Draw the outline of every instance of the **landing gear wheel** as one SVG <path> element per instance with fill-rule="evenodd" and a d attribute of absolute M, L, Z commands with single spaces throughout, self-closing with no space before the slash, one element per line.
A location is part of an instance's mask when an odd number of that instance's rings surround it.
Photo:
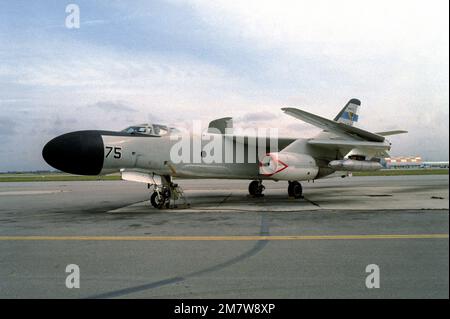
<path fill-rule="evenodd" d="M 260 197 L 264 195 L 262 194 L 265 188 L 261 181 L 252 181 L 249 185 L 248 190 L 250 195 L 257 197 Z"/>
<path fill-rule="evenodd" d="M 289 182 L 288 191 L 288 195 L 297 199 L 302 198 L 302 187 L 300 183 L 296 181 L 292 181 L 294 182 Z"/>
<path fill-rule="evenodd" d="M 153 207 L 160 209 L 164 207 L 168 208 L 169 207 L 170 197 L 170 190 L 168 189 L 162 189 L 159 194 L 156 190 L 151 196 L 150 201 Z"/>
<path fill-rule="evenodd" d="M 162 202 L 159 197 L 157 192 L 153 192 L 150 198 L 151 205 L 155 208 L 161 208 L 162 206 Z"/>

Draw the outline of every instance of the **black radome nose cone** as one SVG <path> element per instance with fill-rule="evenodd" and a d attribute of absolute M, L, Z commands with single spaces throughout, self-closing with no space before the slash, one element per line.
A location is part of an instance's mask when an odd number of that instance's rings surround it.
<path fill-rule="evenodd" d="M 104 152 L 104 147 L 101 134 L 97 131 L 78 131 L 61 135 L 48 142 L 44 147 L 42 153 L 44 159 L 50 166 L 67 173 L 82 175 L 98 175 L 101 171 L 103 166 Z"/>

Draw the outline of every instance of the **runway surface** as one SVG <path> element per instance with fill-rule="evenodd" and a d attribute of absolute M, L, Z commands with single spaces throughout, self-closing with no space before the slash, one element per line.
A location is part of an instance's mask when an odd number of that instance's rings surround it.
<path fill-rule="evenodd" d="M 191 207 L 171 210 L 157 210 L 149 206 L 147 188 L 142 184 L 112 181 L 90 182 L 0 183 L 0 298 L 313 298 L 449 298 L 449 214 L 449 175 L 428 176 L 368 177 L 323 180 L 304 184 L 304 200 L 287 199 L 287 183 L 264 182 L 267 187 L 264 198 L 251 198 L 247 196 L 248 181 L 178 181 L 185 191 Z M 67 264 L 77 264 L 80 268 L 80 289 L 68 289 L 65 284 Z M 380 288 L 368 289 L 366 285 L 366 267 L 374 263 L 380 268 Z"/>

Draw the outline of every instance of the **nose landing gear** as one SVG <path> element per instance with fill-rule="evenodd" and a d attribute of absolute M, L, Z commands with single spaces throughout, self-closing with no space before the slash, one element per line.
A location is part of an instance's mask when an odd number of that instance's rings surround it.
<path fill-rule="evenodd" d="M 185 207 L 189 206 L 185 198 L 182 188 L 177 184 L 173 183 L 169 177 L 162 177 L 162 185 L 154 185 L 154 190 L 150 198 L 150 202 L 152 206 L 159 209 L 168 208 L 178 208 L 178 205 L 176 205 L 176 200 L 182 199 Z"/>
<path fill-rule="evenodd" d="M 171 192 L 169 187 L 163 186 L 157 186 L 152 194 L 150 198 L 151 205 L 156 208 L 162 209 L 163 208 L 169 208 L 170 204 Z"/>

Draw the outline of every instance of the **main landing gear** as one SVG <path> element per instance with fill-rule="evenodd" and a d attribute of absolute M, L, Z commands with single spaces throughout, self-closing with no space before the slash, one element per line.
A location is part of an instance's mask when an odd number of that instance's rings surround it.
<path fill-rule="evenodd" d="M 289 197 L 293 197 L 296 199 L 302 198 L 302 186 L 299 182 L 295 181 L 289 181 L 288 192 Z"/>
<path fill-rule="evenodd" d="M 262 181 L 258 180 L 254 181 L 252 181 L 249 185 L 248 189 L 250 195 L 256 197 L 260 197 L 265 196 L 262 194 L 265 189 L 265 187 L 266 186 L 262 185 Z"/>
<path fill-rule="evenodd" d="M 302 193 L 303 195 L 303 191 L 301 183 L 297 181 L 289 181 L 288 192 L 289 197 L 291 197 L 297 199 L 303 198 Z M 256 180 L 250 183 L 248 188 L 249 192 L 250 195 L 254 197 L 260 197 L 265 196 L 262 194 L 265 189 L 265 185 L 262 185 L 262 181 Z"/>
<path fill-rule="evenodd" d="M 185 205 L 188 206 L 182 190 L 180 186 L 172 182 L 170 176 L 161 176 L 161 185 L 152 185 L 154 190 L 150 197 L 150 202 L 152 206 L 159 209 L 168 208 L 176 208 L 176 200 L 181 199 L 183 200 Z M 173 205 L 171 205 L 171 201 L 173 201 Z"/>

